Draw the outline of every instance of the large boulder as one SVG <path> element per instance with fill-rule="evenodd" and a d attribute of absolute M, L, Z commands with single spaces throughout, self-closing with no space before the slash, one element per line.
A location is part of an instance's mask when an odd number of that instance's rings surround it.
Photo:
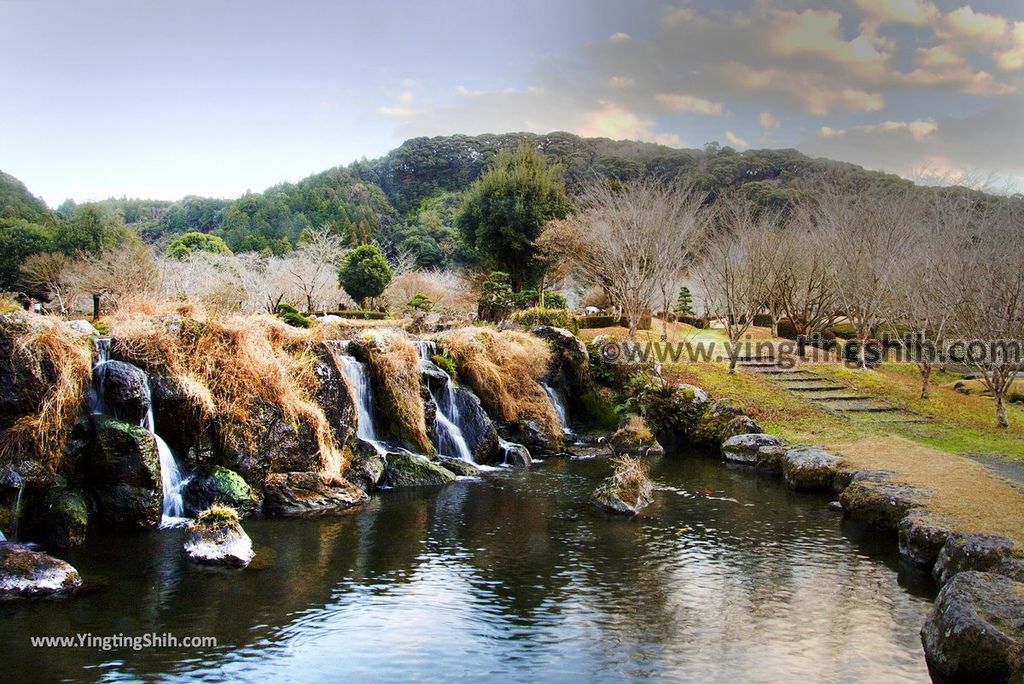
<path fill-rule="evenodd" d="M 932 573 L 935 580 L 941 587 L 956 574 L 963 571 L 989 571 L 1006 558 L 1021 556 L 1010 539 L 996 535 L 986 535 L 956 532 L 949 535 L 936 560 Z"/>
<path fill-rule="evenodd" d="M 455 474 L 458 477 L 475 477 L 479 476 L 481 472 L 480 468 L 470 462 L 456 458 L 442 457 L 438 461 L 441 466 Z"/>
<path fill-rule="evenodd" d="M 329 342 L 325 342 L 316 348 L 313 367 L 318 383 L 315 399 L 324 411 L 338 444 L 345 444 L 355 433 L 357 427 L 358 413 L 352 389 L 349 385 L 342 363 L 338 357 L 338 348 Z"/>
<path fill-rule="evenodd" d="M 613 475 L 602 482 L 591 495 L 591 503 L 600 510 L 616 515 L 633 516 L 653 502 L 653 484 L 645 471 L 637 472 L 635 468 L 623 465 L 623 461 L 616 461 L 618 464 Z"/>
<path fill-rule="evenodd" d="M 545 379 L 565 401 L 567 412 L 572 422 L 593 426 L 606 426 L 613 415 L 611 404 L 596 386 L 590 364 L 590 357 L 586 344 L 569 330 L 550 326 L 537 326 L 530 333 L 546 340 L 552 352 Z"/>
<path fill-rule="evenodd" d="M 826 491 L 832 487 L 833 480 L 840 464 L 839 459 L 821 447 L 811 446 L 801 446 L 789 450 L 782 461 L 782 469 L 786 482 L 792 489 L 800 491 Z"/>
<path fill-rule="evenodd" d="M 94 370 L 93 382 L 99 393 L 107 412 L 126 422 L 141 423 L 148 413 L 150 406 L 150 391 L 146 372 L 133 364 L 114 360 L 98 365 Z"/>
<path fill-rule="evenodd" d="M 737 463 L 747 465 L 757 465 L 759 450 L 765 447 L 782 447 L 786 445 L 786 441 L 781 437 L 764 433 L 752 433 L 750 434 L 740 434 L 729 438 L 720 446 L 723 459 L 732 463 Z"/>
<path fill-rule="evenodd" d="M 44 495 L 40 522 L 45 538 L 57 546 L 66 548 L 79 546 L 84 543 L 88 528 L 89 509 L 87 500 L 80 491 L 55 486 Z"/>
<path fill-rule="evenodd" d="M 516 468 L 525 468 L 532 465 L 533 461 L 530 451 L 522 444 L 507 441 L 502 439 L 500 442 L 500 447 L 502 455 L 501 465 Z"/>
<path fill-rule="evenodd" d="M 255 555 L 251 540 L 242 528 L 238 513 L 229 507 L 215 506 L 204 511 L 188 524 L 188 535 L 182 547 L 188 559 L 196 563 L 207 565 L 221 565 L 237 567 L 247 566 Z"/>
<path fill-rule="evenodd" d="M 99 514 L 106 524 L 118 528 L 144 529 L 157 527 L 161 520 L 163 494 L 159 458 L 155 438 L 146 428 L 107 417 L 99 417 L 97 421 L 95 445 L 88 475 L 91 489 L 97 504 Z"/>
<path fill-rule="evenodd" d="M 913 508 L 899 521 L 898 532 L 899 551 L 902 558 L 908 562 L 930 571 L 937 559 L 951 532 L 951 522 L 939 515 L 922 508 Z"/>
<path fill-rule="evenodd" d="M 734 404 L 729 398 L 723 398 L 709 403 L 706 410 L 698 420 L 694 429 L 692 437 L 693 441 L 710 447 L 716 447 L 737 435 L 746 434 L 763 433 L 762 429 L 756 421 L 745 413 L 744 409 Z"/>
<path fill-rule="evenodd" d="M 214 462 L 217 456 L 216 437 L 212 426 L 204 418 L 200 402 L 188 386 L 187 380 L 171 376 L 151 375 L 149 380 L 156 433 L 162 437 L 179 460 L 191 467 Z"/>
<path fill-rule="evenodd" d="M 618 455 L 643 456 L 660 456 L 664 454 L 664 450 L 641 417 L 633 415 L 629 417 L 608 440 L 608 445 L 613 454 Z"/>
<path fill-rule="evenodd" d="M 477 463 L 494 463 L 501 458 L 500 439 L 495 425 L 484 409 L 479 399 L 473 392 L 463 385 L 456 385 L 455 394 L 455 401 L 458 408 L 460 420 L 460 426 L 467 444 Z"/>
<path fill-rule="evenodd" d="M 73 592 L 81 585 L 81 579 L 76 569 L 66 562 L 33 550 L 23 545 L 7 542 L 0 542 L 0 599 L 41 597 L 46 596 L 63 595 Z"/>
<path fill-rule="evenodd" d="M 385 477 L 385 464 L 383 456 L 376 451 L 371 445 L 364 443 L 360 440 L 354 440 L 352 447 L 352 456 L 345 474 L 346 479 L 365 492 L 375 491 L 383 484 Z"/>
<path fill-rule="evenodd" d="M 840 497 L 845 516 L 876 529 L 891 531 L 896 531 L 901 521 L 911 509 L 922 507 L 929 493 L 905 484 L 888 481 L 860 480 L 855 479 L 842 493 Z"/>
<path fill-rule="evenodd" d="M 957 574 L 941 589 L 921 632 L 926 659 L 933 677 L 942 681 L 1005 682 L 1019 663 L 1024 646 L 1024 584 L 994 573 L 966 571 Z"/>
<path fill-rule="evenodd" d="M 99 337 L 100 335 L 99 331 L 88 321 L 83 319 L 76 319 L 74 320 L 67 320 L 62 322 L 63 326 L 70 331 L 86 337 Z"/>
<path fill-rule="evenodd" d="M 368 500 L 366 493 L 341 477 L 321 472 L 272 473 L 267 479 L 264 495 L 263 509 L 267 514 L 281 516 L 296 516 L 327 513 L 345 510 Z"/>
<path fill-rule="evenodd" d="M 449 470 L 421 455 L 405 451 L 388 452 L 385 458 L 386 462 L 386 480 L 389 486 L 397 488 L 444 485 L 452 483 L 456 480 L 456 475 Z"/>
<path fill-rule="evenodd" d="M 315 432 L 305 421 L 294 424 L 285 417 L 277 407 L 263 403 L 259 409 L 259 429 L 253 434 L 247 435 L 244 441 L 223 438 L 223 465 L 238 473 L 254 488 L 261 489 L 269 473 L 310 472 L 324 471 L 329 465 L 321 452 Z"/>
<path fill-rule="evenodd" d="M 216 504 L 227 506 L 235 510 L 241 515 L 248 515 L 256 511 L 260 505 L 259 497 L 240 475 L 229 469 L 222 466 L 206 466 L 199 469 L 184 488 L 183 495 L 186 512 L 190 515 L 196 515 Z"/>

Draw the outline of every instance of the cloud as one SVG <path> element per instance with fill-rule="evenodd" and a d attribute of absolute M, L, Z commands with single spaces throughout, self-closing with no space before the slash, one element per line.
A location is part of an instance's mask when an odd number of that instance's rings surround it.
<path fill-rule="evenodd" d="M 779 128 L 780 124 L 779 120 L 769 111 L 764 111 L 759 114 L 759 123 L 762 129 L 769 130 Z"/>
<path fill-rule="evenodd" d="M 655 120 L 642 118 L 636 114 L 612 103 L 604 103 L 600 109 L 584 113 L 581 117 L 577 130 L 581 135 L 589 137 L 604 137 L 616 140 L 626 139 L 653 142 L 675 147 L 684 147 L 682 139 L 677 134 L 667 133 L 657 133 L 653 130 L 656 124 Z"/>
<path fill-rule="evenodd" d="M 726 140 L 733 146 L 741 150 L 746 150 L 749 146 L 746 140 L 728 129 L 725 133 Z"/>
<path fill-rule="evenodd" d="M 1008 30 L 1008 22 L 1004 17 L 975 12 L 969 4 L 946 14 L 944 28 L 953 37 L 984 46 L 992 46 L 997 45 L 1002 41 Z"/>
<path fill-rule="evenodd" d="M 632 37 L 627 33 L 622 32 L 618 32 L 613 34 L 609 37 L 609 41 L 615 43 L 620 43 L 629 41 Z"/>
<path fill-rule="evenodd" d="M 903 23 L 918 26 L 929 24 L 935 21 L 940 15 L 939 10 L 931 3 L 926 0 L 855 0 L 855 4 L 873 20 L 882 23 Z"/>
<path fill-rule="evenodd" d="M 909 134 L 915 141 L 920 142 L 938 130 L 938 126 L 933 121 L 921 120 L 909 121 L 911 122 L 893 121 L 885 121 L 878 124 L 865 125 L 844 129 L 837 129 L 825 126 L 819 130 L 819 135 L 826 138 L 843 137 L 853 133 L 872 135 L 876 134 L 905 133 Z"/>
<path fill-rule="evenodd" d="M 872 112 L 881 110 L 884 105 L 884 98 L 881 93 L 867 91 L 852 87 L 844 87 L 833 84 L 831 80 L 823 75 L 812 72 L 789 72 L 779 69 L 757 69 L 733 62 L 723 67 L 723 73 L 741 88 L 754 91 L 768 91 L 785 94 L 800 103 L 807 112 L 820 116 L 824 116 L 839 108 L 851 111 Z"/>
<path fill-rule="evenodd" d="M 673 112 L 684 113 L 694 113 L 715 116 L 723 115 L 723 105 L 717 102 L 713 102 L 707 99 L 684 94 L 660 93 L 654 97 L 657 101 Z"/>
<path fill-rule="evenodd" d="M 994 57 L 997 64 L 1001 69 L 1008 70 L 1014 70 L 1024 68 L 1024 21 L 1016 21 L 1013 26 L 1011 47 L 1005 50 L 996 53 Z"/>
<path fill-rule="evenodd" d="M 811 55 L 824 58 L 849 68 L 866 77 L 879 78 L 885 74 L 888 55 L 876 47 L 877 40 L 866 32 L 849 41 L 843 39 L 840 27 L 843 16 L 836 11 L 808 9 L 800 12 L 778 10 L 773 13 L 774 20 L 769 28 L 771 48 L 780 55 Z"/>

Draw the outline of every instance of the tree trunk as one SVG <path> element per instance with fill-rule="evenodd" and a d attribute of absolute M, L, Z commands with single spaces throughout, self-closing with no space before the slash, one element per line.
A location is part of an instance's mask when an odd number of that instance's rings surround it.
<path fill-rule="evenodd" d="M 729 364 L 729 374 L 735 374 L 737 363 L 737 353 L 734 348 L 730 355 Z"/>
<path fill-rule="evenodd" d="M 628 316 L 628 321 L 629 325 L 628 332 L 628 338 L 635 341 L 638 327 L 638 315 L 634 312 L 631 311 Z"/>
<path fill-rule="evenodd" d="M 929 393 L 930 379 L 930 375 L 932 371 L 932 368 L 930 363 L 926 361 L 918 364 L 922 375 L 921 399 L 926 400 L 930 398 Z"/>
<path fill-rule="evenodd" d="M 860 347 L 858 351 L 858 368 L 862 370 L 867 369 L 866 355 L 866 351 L 867 337 L 865 336 L 860 338 Z"/>
<path fill-rule="evenodd" d="M 93 321 L 99 320 L 100 312 L 100 304 L 101 296 L 98 294 L 92 294 L 93 304 Z"/>
<path fill-rule="evenodd" d="M 1005 388 L 1001 388 L 996 392 L 994 392 L 995 400 L 995 407 L 997 423 L 997 428 L 1008 428 L 1009 426 L 1005 403 Z"/>

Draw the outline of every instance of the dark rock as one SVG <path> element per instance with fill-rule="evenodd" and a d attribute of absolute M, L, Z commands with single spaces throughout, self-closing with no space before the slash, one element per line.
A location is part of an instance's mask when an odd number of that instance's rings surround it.
<path fill-rule="evenodd" d="M 264 511 L 270 515 L 287 516 L 295 516 L 340 511 L 364 502 L 369 499 L 365 493 L 341 477 L 320 472 L 293 472 L 289 473 L 275 473 L 268 476 L 264 493 Z"/>
<path fill-rule="evenodd" d="M 594 490 L 591 497 L 591 503 L 601 510 L 616 515 L 633 516 L 653 502 L 653 485 L 650 480 L 646 480 L 636 487 L 627 489 L 622 486 L 618 472 L 605 481 Z"/>
<path fill-rule="evenodd" d="M 499 434 L 504 440 L 525 446 L 530 453 L 545 454 L 553 454 L 559 452 L 561 444 L 553 440 L 551 436 L 534 421 L 528 420 L 523 422 L 513 423 L 504 423 L 499 425 Z"/>
<path fill-rule="evenodd" d="M 972 570 L 985 572 L 990 570 L 1005 558 L 1020 556 L 1010 539 L 1000 536 L 963 533 L 958 532 L 949 535 L 938 556 L 932 572 L 934 579 L 939 585 L 943 585 L 959 572 Z"/>
<path fill-rule="evenodd" d="M 179 460 L 184 464 L 194 467 L 199 465 L 212 463 L 216 457 L 215 436 L 212 426 L 203 420 L 202 411 L 195 398 L 186 391 L 185 381 L 175 377 L 154 375 L 149 378 L 154 418 L 155 430 L 165 441 Z"/>
<path fill-rule="evenodd" d="M 608 445 L 613 454 L 618 455 L 643 456 L 664 456 L 664 449 L 653 436 L 643 419 L 637 416 L 631 416 L 608 440 Z"/>
<path fill-rule="evenodd" d="M 439 462 L 441 466 L 458 476 L 469 477 L 475 477 L 480 475 L 481 471 L 476 465 L 464 460 L 451 458 L 440 458 Z"/>
<path fill-rule="evenodd" d="M 66 548 L 80 546 L 85 540 L 87 534 L 89 511 L 87 501 L 81 492 L 64 488 L 54 488 L 47 492 L 43 499 L 42 524 L 45 537 L 52 543 L 60 547 Z"/>
<path fill-rule="evenodd" d="M 338 357 L 338 348 L 327 341 L 316 348 L 313 369 L 319 381 L 315 399 L 324 411 L 338 444 L 345 444 L 356 432 L 358 417 L 353 391 L 350 387 L 342 364 Z"/>
<path fill-rule="evenodd" d="M 840 500 L 848 517 L 876 529 L 891 531 L 896 531 L 904 517 L 912 509 L 922 506 L 928 493 L 906 484 L 872 480 L 855 480 L 841 493 Z"/>
<path fill-rule="evenodd" d="M 827 506 L 830 511 L 843 513 L 844 509 L 842 503 L 839 501 L 830 501 Z"/>
<path fill-rule="evenodd" d="M 183 495 L 186 512 L 190 515 L 196 515 L 216 504 L 228 506 L 244 516 L 255 512 L 260 506 L 259 498 L 242 477 L 233 471 L 222 466 L 204 466 L 192 477 L 184 488 Z"/>
<path fill-rule="evenodd" d="M 545 340 L 553 350 L 545 381 L 565 400 L 566 410 L 571 422 L 575 425 L 604 427 L 614 423 L 612 405 L 598 389 L 593 378 L 588 351 L 585 343 L 570 331 L 552 326 L 537 326 L 530 332 Z"/>
<path fill-rule="evenodd" d="M 991 572 L 1005 576 L 1019 582 L 1024 582 L 1024 558 L 1011 557 L 1000 560 L 991 570 Z"/>
<path fill-rule="evenodd" d="M 318 441 L 312 428 L 305 422 L 294 425 L 284 417 L 277 407 L 262 403 L 260 410 L 260 429 L 248 436 L 243 444 L 230 439 L 223 439 L 223 464 L 238 473 L 254 488 L 261 489 L 269 473 L 316 472 L 328 469 L 329 465 L 320 450 Z"/>
<path fill-rule="evenodd" d="M 236 567 L 246 567 L 255 555 L 251 540 L 242 527 L 237 513 L 232 508 L 216 507 L 200 513 L 188 526 L 188 534 L 183 545 L 184 553 L 191 561 L 206 565 L 222 565 Z"/>
<path fill-rule="evenodd" d="M 464 386 L 456 385 L 455 399 L 459 412 L 461 430 L 476 463 L 494 463 L 500 460 L 502 454 L 500 446 L 500 439 L 495 425 L 483 408 L 479 399 L 474 393 Z"/>
<path fill-rule="evenodd" d="M 757 465 L 758 450 L 764 447 L 774 447 L 785 446 L 785 440 L 779 436 L 762 433 L 736 435 L 725 441 L 721 447 L 722 458 L 730 462 L 748 465 Z"/>
<path fill-rule="evenodd" d="M 950 523 L 942 517 L 923 508 L 910 509 L 899 523 L 898 530 L 899 551 L 902 558 L 911 563 L 929 570 L 933 567 L 942 548 L 950 535 Z"/>
<path fill-rule="evenodd" d="M 811 446 L 802 446 L 788 450 L 782 461 L 782 469 L 786 482 L 792 489 L 800 491 L 825 491 L 830 489 L 839 466 L 839 460 L 821 447 Z M 842 505 L 847 506 L 845 500 Z"/>
<path fill-rule="evenodd" d="M 994 573 L 966 571 L 956 574 L 941 590 L 921 631 L 925 656 L 934 679 L 953 681 L 992 682 L 1007 681 L 1024 648 L 1024 584 Z"/>
<path fill-rule="evenodd" d="M 81 579 L 77 571 L 68 563 L 22 545 L 3 541 L 0 545 L 0 599 L 19 598 L 28 598 L 69 594 L 81 586 Z"/>
<path fill-rule="evenodd" d="M 833 483 L 834 491 L 841 492 L 845 489 L 855 480 L 865 480 L 886 481 L 891 479 L 892 473 L 887 471 L 873 470 L 861 470 L 841 467 L 836 473 Z"/>
<path fill-rule="evenodd" d="M 109 361 L 94 368 L 93 381 L 108 412 L 123 421 L 137 424 L 143 421 L 150 409 L 150 392 L 146 373 L 141 368 L 122 361 Z"/>
<path fill-rule="evenodd" d="M 353 447 L 353 455 L 345 475 L 350 482 L 365 492 L 376 491 L 382 484 L 385 477 L 385 464 L 384 459 L 373 447 L 358 440 L 354 440 Z"/>
<path fill-rule="evenodd" d="M 789 446 L 779 445 L 768 445 L 759 447 L 755 456 L 755 461 L 753 465 L 759 470 L 780 474 L 782 473 L 782 461 L 789 449 Z"/>
<path fill-rule="evenodd" d="M 517 468 L 525 468 L 531 466 L 533 462 L 530 452 L 524 445 L 503 440 L 500 442 L 503 458 L 500 464 Z"/>
<path fill-rule="evenodd" d="M 157 527 L 161 521 L 162 503 L 162 486 L 158 453 L 154 437 L 146 428 L 107 417 L 97 419 L 96 442 L 89 474 L 90 488 L 95 498 L 100 516 L 106 524 L 114 527 L 143 529 Z"/>
<path fill-rule="evenodd" d="M 454 482 L 456 478 L 455 474 L 438 464 L 431 461 L 423 456 L 405 451 L 400 452 L 389 452 L 386 457 L 386 478 L 389 485 L 396 488 L 445 485 Z"/>

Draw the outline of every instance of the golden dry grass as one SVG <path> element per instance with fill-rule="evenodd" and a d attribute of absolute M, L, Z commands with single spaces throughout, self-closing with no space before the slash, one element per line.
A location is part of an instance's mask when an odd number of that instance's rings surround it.
<path fill-rule="evenodd" d="M 46 368 L 52 370 L 55 374 L 36 413 L 20 417 L 0 438 L 0 458 L 31 458 L 53 469 L 58 467 L 63 448 L 84 403 L 85 392 L 91 377 L 91 350 L 89 338 L 68 329 L 56 318 L 27 314 L 26 324 L 18 325 L 10 331 L 14 338 L 14 363 L 33 368 L 34 376 L 47 378 Z"/>
<path fill-rule="evenodd" d="M 425 408 L 420 389 L 420 361 L 417 349 L 403 333 L 395 331 L 378 332 L 368 346 L 368 362 L 382 396 L 380 398 L 385 406 L 393 432 L 396 436 L 410 442 L 413 447 L 428 454 L 432 449 L 425 422 Z"/>
<path fill-rule="evenodd" d="M 499 332 L 488 328 L 464 328 L 447 333 L 438 340 L 445 352 L 456 364 L 459 376 L 477 393 L 488 412 L 507 422 L 534 420 L 553 441 L 560 442 L 562 437 L 559 420 L 541 383 L 550 361 L 551 352 L 547 343 L 539 338 L 522 332 L 510 331 Z"/>

